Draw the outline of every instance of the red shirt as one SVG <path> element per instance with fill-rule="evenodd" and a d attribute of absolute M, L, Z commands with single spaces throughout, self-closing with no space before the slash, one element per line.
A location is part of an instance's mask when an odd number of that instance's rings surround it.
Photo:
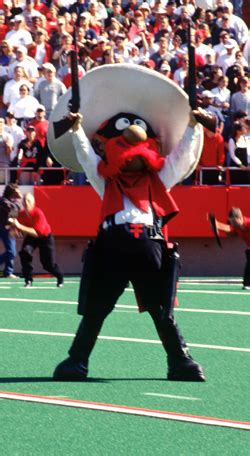
<path fill-rule="evenodd" d="M 41 120 L 35 119 L 28 123 L 29 126 L 34 126 L 34 127 L 36 131 L 36 140 L 38 140 L 41 144 L 41 145 L 44 149 L 45 145 L 47 136 L 47 132 L 49 123 L 47 119 Z"/>
<path fill-rule="evenodd" d="M 199 164 L 201 166 L 208 167 L 223 166 L 225 158 L 224 141 L 223 136 L 218 133 L 215 134 L 214 137 L 208 137 L 204 132 L 204 142 L 201 156 Z"/>
<path fill-rule="evenodd" d="M 37 233 L 39 237 L 44 237 L 48 236 L 51 232 L 51 228 L 45 216 L 45 215 L 41 209 L 37 207 L 34 207 L 34 209 L 28 215 L 23 208 L 18 215 L 18 220 L 21 224 L 34 229 Z"/>
<path fill-rule="evenodd" d="M 231 227 L 231 232 L 234 233 L 235 233 L 246 243 L 247 247 L 250 247 L 250 217 L 243 217 L 244 221 L 244 222 L 243 226 L 238 228 L 234 227 Z"/>

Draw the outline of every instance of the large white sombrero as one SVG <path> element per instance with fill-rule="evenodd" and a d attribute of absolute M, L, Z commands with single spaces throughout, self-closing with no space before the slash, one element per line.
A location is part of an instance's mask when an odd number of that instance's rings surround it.
<path fill-rule="evenodd" d="M 190 109 L 186 93 L 173 82 L 155 71 L 138 65 L 130 64 L 103 65 L 90 71 L 80 80 L 80 111 L 83 116 L 83 128 L 89 140 L 104 121 L 121 112 L 135 114 L 145 119 L 161 139 L 162 153 L 167 156 L 180 140 L 188 123 Z M 60 120 L 68 114 L 68 103 L 71 97 L 71 89 L 69 89 L 60 99 L 49 119 L 48 138 L 49 148 L 58 161 L 65 167 L 77 171 L 82 171 L 82 167 L 78 163 L 72 142 L 72 136 L 70 131 L 56 139 L 54 133 L 53 122 Z M 197 142 L 196 154 L 198 163 L 203 141 L 202 127 Z"/>

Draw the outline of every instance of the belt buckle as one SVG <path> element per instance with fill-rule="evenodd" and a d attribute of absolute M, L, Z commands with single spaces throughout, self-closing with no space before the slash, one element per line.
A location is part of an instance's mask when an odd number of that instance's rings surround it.
<path fill-rule="evenodd" d="M 134 238 L 139 239 L 141 234 L 143 233 L 143 229 L 144 225 L 141 223 L 130 223 L 129 226 L 129 230 L 134 236 Z"/>

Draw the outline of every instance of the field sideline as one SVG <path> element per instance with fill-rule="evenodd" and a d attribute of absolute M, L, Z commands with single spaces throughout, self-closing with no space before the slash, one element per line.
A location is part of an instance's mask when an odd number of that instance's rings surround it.
<path fill-rule="evenodd" d="M 91 358 L 89 378 L 85 383 L 52 382 L 52 375 L 55 365 L 65 357 L 79 321 L 76 309 L 79 281 L 79 277 L 67 277 L 63 289 L 56 288 L 55 279 L 35 278 L 34 285 L 31 289 L 24 289 L 22 280 L 12 281 L 0 278 L 0 291 L 1 320 L 0 331 L 2 360 L 0 368 L 0 391 L 1 421 L 0 442 L 3 456 L 50 455 L 73 454 L 101 456 L 118 455 L 168 455 L 187 456 L 248 455 L 250 446 L 249 366 L 250 346 L 249 322 L 250 310 L 250 292 L 241 289 L 241 280 L 237 278 L 182 278 L 178 292 L 179 305 L 176 309 L 176 318 L 187 341 L 192 355 L 203 365 L 207 379 L 206 383 L 170 382 L 166 380 L 166 362 L 164 353 L 151 321 L 146 313 L 139 314 L 132 289 L 128 288 L 121 297 L 114 311 L 105 322 Z"/>

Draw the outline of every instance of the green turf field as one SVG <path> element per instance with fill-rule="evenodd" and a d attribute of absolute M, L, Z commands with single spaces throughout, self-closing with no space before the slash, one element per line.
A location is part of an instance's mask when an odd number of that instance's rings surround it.
<path fill-rule="evenodd" d="M 91 358 L 88 382 L 53 382 L 51 377 L 56 364 L 65 358 L 80 318 L 76 312 L 79 278 L 66 278 L 64 289 L 56 288 L 54 279 L 35 279 L 33 288 L 24 289 L 22 280 L 12 281 L 0 278 L 0 299 L 1 313 L 0 336 L 1 344 L 0 383 L 0 401 L 1 411 L 0 444 L 1 452 L 4 456 L 55 455 L 80 455 L 107 456 L 111 455 L 148 456 L 164 455 L 185 456 L 237 456 L 250 454 L 250 404 L 249 395 L 250 373 L 250 333 L 249 328 L 250 306 L 250 292 L 241 290 L 241 280 L 226 279 L 206 280 L 182 279 L 178 290 L 179 306 L 176 310 L 176 318 L 187 341 L 192 355 L 204 367 L 207 378 L 207 383 L 171 382 L 166 380 L 166 360 L 149 315 L 138 313 L 132 289 L 127 289 L 119 301 L 115 310 L 106 321 Z"/>

